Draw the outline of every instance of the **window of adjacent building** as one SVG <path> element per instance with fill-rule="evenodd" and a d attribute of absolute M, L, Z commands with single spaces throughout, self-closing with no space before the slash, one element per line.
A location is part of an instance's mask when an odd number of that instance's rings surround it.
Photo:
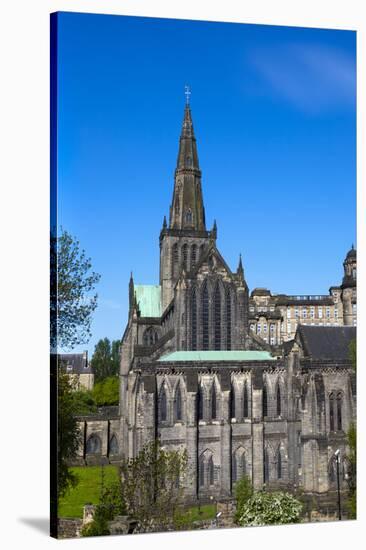
<path fill-rule="evenodd" d="M 287 327 L 287 332 L 290 333 L 291 333 L 291 324 L 292 323 L 288 322 Z"/>
<path fill-rule="evenodd" d="M 287 309 L 287 317 L 290 318 L 291 318 L 291 309 L 289 306 Z"/>
<path fill-rule="evenodd" d="M 270 332 L 273 333 L 275 328 L 275 325 L 274 324 L 270 324 Z"/>
<path fill-rule="evenodd" d="M 329 318 L 330 316 L 330 307 L 326 307 L 326 317 Z"/>
<path fill-rule="evenodd" d="M 315 316 L 315 309 L 316 308 L 312 307 L 310 309 L 310 317 L 313 319 Z"/>
<path fill-rule="evenodd" d="M 357 310 L 357 304 L 352 304 L 352 310 L 353 314 L 356 314 Z"/>
<path fill-rule="evenodd" d="M 257 326 L 257 333 L 260 334 L 261 332 L 261 323 L 258 323 Z"/>
<path fill-rule="evenodd" d="M 266 333 L 267 331 L 267 323 L 264 323 L 263 326 L 263 332 Z"/>
<path fill-rule="evenodd" d="M 324 308 L 320 307 L 318 309 L 318 317 L 321 318 L 323 317 L 323 309 Z"/>
<path fill-rule="evenodd" d="M 338 318 L 338 309 L 336 306 L 334 309 L 334 317 L 337 318 Z"/>
<path fill-rule="evenodd" d="M 254 324 L 250 324 L 250 330 L 254 331 L 255 329 L 255 325 Z"/>
<path fill-rule="evenodd" d="M 306 318 L 307 316 L 307 312 L 306 308 L 303 308 L 303 318 Z"/>
<path fill-rule="evenodd" d="M 295 318 L 297 319 L 299 316 L 299 309 L 296 307 L 294 311 L 295 311 Z"/>
<path fill-rule="evenodd" d="M 273 345 L 275 345 L 276 341 L 275 337 L 273 336 L 271 336 L 270 340 L 270 344 Z"/>

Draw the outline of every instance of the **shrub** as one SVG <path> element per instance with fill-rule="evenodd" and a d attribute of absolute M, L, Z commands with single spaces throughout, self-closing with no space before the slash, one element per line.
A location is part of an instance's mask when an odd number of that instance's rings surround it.
<path fill-rule="evenodd" d="M 246 503 L 243 508 L 242 514 L 237 522 L 242 526 L 254 526 L 280 524 L 299 523 L 302 504 L 297 499 L 288 493 L 280 492 L 268 493 L 261 491 L 254 494 Z"/>
<path fill-rule="evenodd" d="M 247 476 L 243 476 L 235 485 L 236 509 L 235 517 L 235 521 L 237 524 L 239 520 L 244 511 L 244 508 L 247 502 L 251 497 L 253 493 L 253 490 L 250 478 Z"/>

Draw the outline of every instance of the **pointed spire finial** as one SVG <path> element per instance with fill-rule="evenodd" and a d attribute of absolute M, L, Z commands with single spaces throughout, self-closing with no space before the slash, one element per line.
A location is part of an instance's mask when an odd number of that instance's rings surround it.
<path fill-rule="evenodd" d="M 242 256 L 240 252 L 239 257 L 239 262 L 238 266 L 237 273 L 242 274 L 243 274 L 243 273 Z"/>
<path fill-rule="evenodd" d="M 186 101 L 186 105 L 189 106 L 190 102 L 191 89 L 189 85 L 185 85 L 185 91 Z"/>
<path fill-rule="evenodd" d="M 167 227 L 167 222 L 166 217 L 164 214 L 163 225 L 163 229 L 166 229 Z"/>
<path fill-rule="evenodd" d="M 352 245 L 351 249 L 354 250 L 354 243 L 352 243 Z"/>

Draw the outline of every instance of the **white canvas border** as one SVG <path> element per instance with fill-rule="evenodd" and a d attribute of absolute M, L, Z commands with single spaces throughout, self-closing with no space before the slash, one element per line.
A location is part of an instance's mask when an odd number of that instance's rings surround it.
<path fill-rule="evenodd" d="M 359 518 L 356 522 L 123 537 L 56 542 L 39 529 L 49 515 L 49 438 L 48 438 L 48 198 L 49 198 L 49 13 L 56 10 L 348 29 L 358 31 L 358 311 L 359 311 L 358 434 L 359 434 L 359 466 L 365 459 L 365 442 L 363 400 L 366 385 L 365 367 L 360 359 L 365 357 L 364 329 L 365 287 L 364 249 L 365 250 L 365 69 L 366 22 L 361 1 L 312 0 L 294 2 L 290 0 L 257 1 L 255 3 L 227 0 L 222 2 L 128 0 L 125 1 L 102 0 L 9 1 L 1 7 L 1 102 L 2 159 L 0 163 L 2 267 L 1 272 L 3 332 L 1 370 L 2 429 L 1 461 L 3 477 L 0 519 L 3 526 L 1 536 L 5 549 L 26 544 L 27 548 L 41 549 L 51 544 L 87 544 L 89 549 L 107 544 L 113 548 L 122 544 L 127 548 L 142 550 L 146 544 L 159 546 L 162 550 L 174 545 L 177 550 L 188 545 L 271 545 L 272 548 L 363 547 L 362 532 L 366 517 L 364 471 L 359 467 Z"/>

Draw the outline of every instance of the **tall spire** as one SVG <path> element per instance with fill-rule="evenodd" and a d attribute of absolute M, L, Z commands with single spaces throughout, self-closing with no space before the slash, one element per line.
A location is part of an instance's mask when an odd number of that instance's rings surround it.
<path fill-rule="evenodd" d="M 175 173 L 175 179 L 173 199 L 170 211 L 170 228 L 179 229 L 186 229 L 202 231 L 206 230 L 205 223 L 205 217 L 202 194 L 201 183 L 201 172 L 199 166 L 196 141 L 194 133 L 192 118 L 189 100 L 190 90 L 186 85 L 186 101 L 182 126 L 179 144 L 179 148 Z"/>

